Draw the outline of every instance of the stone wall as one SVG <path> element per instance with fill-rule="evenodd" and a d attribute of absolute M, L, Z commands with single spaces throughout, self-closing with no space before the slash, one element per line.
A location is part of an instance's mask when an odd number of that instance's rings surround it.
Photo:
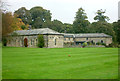
<path fill-rule="evenodd" d="M 26 38 L 27 39 L 27 43 L 28 47 L 37 47 L 37 36 L 10 36 L 12 37 L 7 37 L 7 46 L 18 47 L 25 47 L 24 44 L 24 39 Z"/>
<path fill-rule="evenodd" d="M 63 41 L 64 43 L 63 39 L 64 39 L 63 35 L 48 35 L 48 48 L 63 48 L 63 43 L 64 45 Z"/>
<path fill-rule="evenodd" d="M 93 41 L 96 45 L 96 43 L 101 42 L 106 43 L 104 44 L 108 45 L 112 43 L 112 38 L 74 38 L 76 39 L 72 38 L 64 38 L 64 36 L 62 35 L 44 35 L 45 47 L 48 48 L 56 48 L 71 47 L 76 47 L 75 42 L 83 41 L 88 42 Z M 38 40 L 37 36 L 38 38 L 38 35 L 33 35 L 29 36 L 11 36 L 7 37 L 7 46 L 18 47 L 25 47 L 24 44 L 24 40 L 26 37 L 27 41 L 28 47 L 37 47 Z"/>
<path fill-rule="evenodd" d="M 64 43 L 73 42 L 74 42 L 74 38 L 70 37 L 72 38 L 69 38 L 65 37 L 64 39 Z"/>
<path fill-rule="evenodd" d="M 84 41 L 88 42 L 93 41 L 96 45 L 96 43 L 104 41 L 102 42 L 105 43 L 107 45 L 108 45 L 112 43 L 112 38 L 75 38 L 75 41 Z"/>
<path fill-rule="evenodd" d="M 32 36 L 15 36 L 7 37 L 7 46 L 18 47 L 25 47 L 24 44 L 24 39 L 26 38 L 27 39 L 27 43 L 28 47 L 37 47 L 38 41 L 38 35 L 34 35 Z M 51 48 L 63 48 L 63 35 L 44 35 L 45 48 L 48 48 L 46 47 Z"/>

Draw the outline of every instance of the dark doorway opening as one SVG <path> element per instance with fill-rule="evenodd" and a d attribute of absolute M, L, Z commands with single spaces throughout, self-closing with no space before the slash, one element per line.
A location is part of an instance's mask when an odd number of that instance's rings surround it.
<path fill-rule="evenodd" d="M 27 47 L 28 47 L 28 41 L 26 37 L 24 40 L 24 46 Z"/>

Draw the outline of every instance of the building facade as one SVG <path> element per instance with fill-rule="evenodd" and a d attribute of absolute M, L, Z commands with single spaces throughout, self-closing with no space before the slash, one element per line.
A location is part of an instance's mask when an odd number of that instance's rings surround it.
<path fill-rule="evenodd" d="M 61 48 L 65 47 L 66 44 L 76 45 L 75 46 L 82 44 L 81 45 L 85 42 L 92 42 L 92 43 L 94 42 L 95 44 L 99 42 L 104 43 L 107 45 L 111 44 L 112 42 L 112 37 L 103 33 L 96 33 L 80 34 L 72 34 L 60 33 L 55 31 L 48 28 L 42 28 L 40 29 L 24 30 L 15 31 L 6 38 L 7 40 L 7 46 L 20 47 L 25 47 L 25 43 L 27 43 L 27 47 L 37 47 L 38 39 L 38 35 L 43 35 L 44 39 L 45 46 L 43 47 L 48 48 Z"/>

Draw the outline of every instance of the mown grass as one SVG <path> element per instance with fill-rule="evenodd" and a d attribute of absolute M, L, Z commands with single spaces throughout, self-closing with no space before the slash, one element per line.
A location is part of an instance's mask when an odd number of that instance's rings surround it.
<path fill-rule="evenodd" d="M 21 48 L 9 47 L 5 47 L 2 49 L 3 53 L 3 70 L 2 75 L 3 73 L 3 79 L 117 79 L 118 77 L 118 49 L 116 48 L 50 48 Z M 68 55 L 71 55 L 71 57 L 68 57 Z"/>

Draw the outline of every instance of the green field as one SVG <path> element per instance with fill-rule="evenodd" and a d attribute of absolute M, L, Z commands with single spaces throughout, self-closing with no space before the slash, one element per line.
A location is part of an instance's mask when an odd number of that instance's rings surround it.
<path fill-rule="evenodd" d="M 2 75 L 3 73 L 3 79 L 117 79 L 118 77 L 118 48 L 50 48 L 19 48 L 9 47 L 5 47 L 1 50 L 3 50 L 3 64 L 2 68 L 3 70 Z M 71 57 L 68 57 L 68 55 L 71 55 Z"/>

